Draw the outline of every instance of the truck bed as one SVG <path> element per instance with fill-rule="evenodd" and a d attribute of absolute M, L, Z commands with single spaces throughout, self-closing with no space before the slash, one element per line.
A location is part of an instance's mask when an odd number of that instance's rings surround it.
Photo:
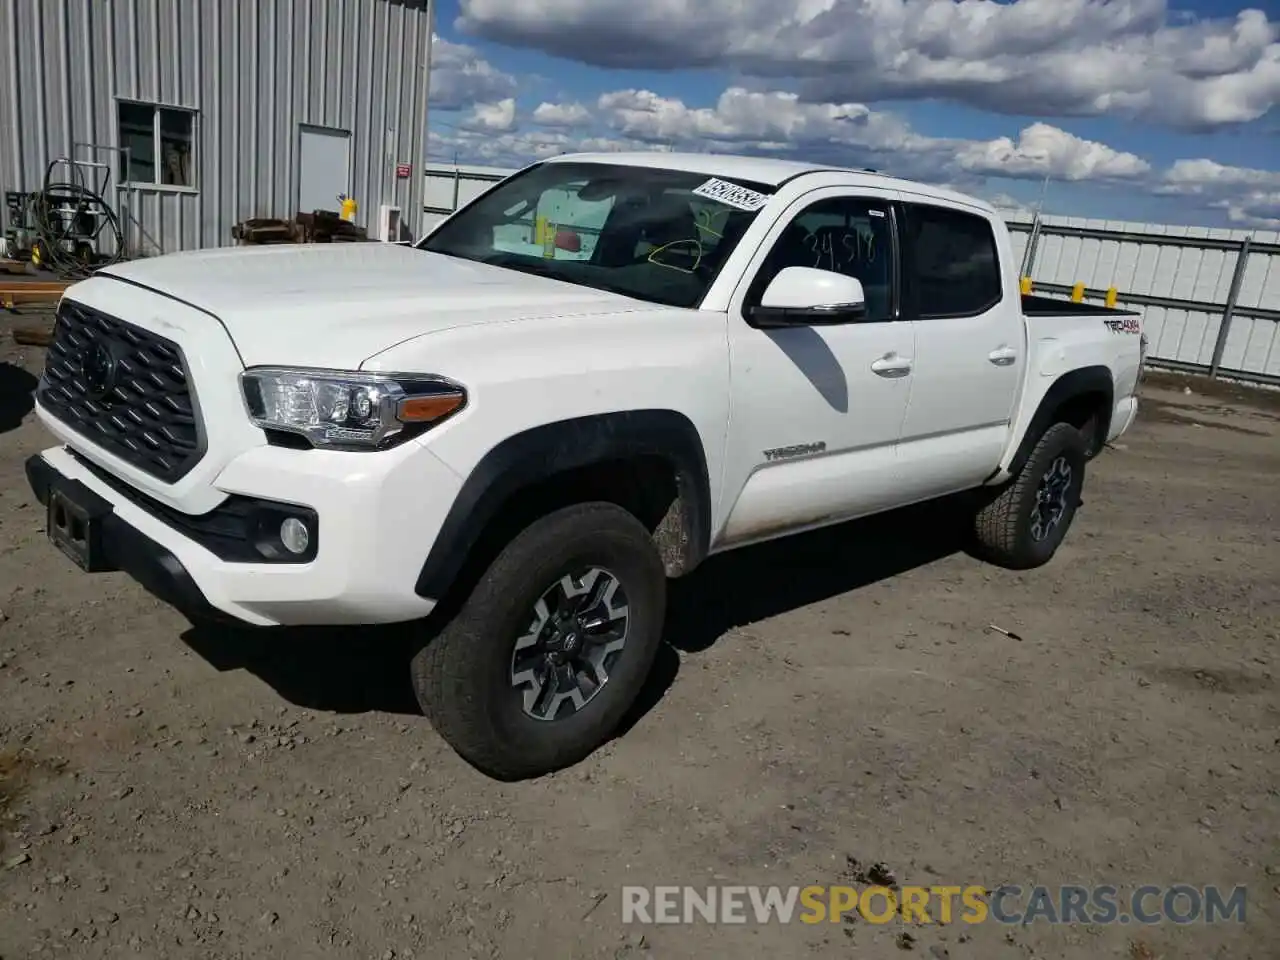
<path fill-rule="evenodd" d="M 1029 317 L 1076 316 L 1102 317 L 1107 316 L 1138 316 L 1136 311 L 1111 308 L 1093 303 L 1079 302 L 1029 294 L 1023 294 L 1021 299 L 1023 313 Z"/>

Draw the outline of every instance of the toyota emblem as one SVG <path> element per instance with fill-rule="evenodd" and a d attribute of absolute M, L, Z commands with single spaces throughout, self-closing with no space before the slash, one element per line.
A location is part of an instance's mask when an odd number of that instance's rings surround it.
<path fill-rule="evenodd" d="M 94 399 L 102 399 L 112 392 L 115 386 L 116 372 L 116 361 L 107 346 L 99 340 L 93 340 L 83 351 L 81 365 L 81 369 L 87 394 Z"/>

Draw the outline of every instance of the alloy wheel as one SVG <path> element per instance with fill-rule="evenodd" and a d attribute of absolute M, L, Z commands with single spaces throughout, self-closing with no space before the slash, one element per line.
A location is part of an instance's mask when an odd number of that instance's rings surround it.
<path fill-rule="evenodd" d="M 1060 524 L 1068 509 L 1068 495 L 1072 485 L 1073 469 L 1065 456 L 1058 456 L 1042 476 L 1037 489 L 1031 524 L 1031 536 L 1037 542 L 1044 542 Z"/>
<path fill-rule="evenodd" d="M 528 627 L 516 641 L 511 660 L 510 683 L 521 692 L 523 713 L 537 721 L 551 721 L 576 714 L 600 693 L 609 680 L 609 673 L 626 645 L 630 620 L 627 597 L 617 576 L 601 567 L 591 567 L 576 573 L 565 575 L 543 593 L 534 606 Z"/>

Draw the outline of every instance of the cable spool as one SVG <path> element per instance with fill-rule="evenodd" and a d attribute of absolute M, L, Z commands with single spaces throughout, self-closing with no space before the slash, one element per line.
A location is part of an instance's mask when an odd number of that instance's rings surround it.
<path fill-rule="evenodd" d="M 83 171 L 77 169 L 78 182 L 53 179 L 53 170 L 60 161 L 56 159 L 47 166 L 42 190 L 26 196 L 25 219 L 37 235 L 31 245 L 32 262 L 39 266 L 46 267 L 65 279 L 82 279 L 98 269 L 119 262 L 126 254 L 123 230 L 116 212 L 103 196 L 85 183 Z M 104 233 L 113 253 L 101 257 L 96 251 L 101 247 Z"/>

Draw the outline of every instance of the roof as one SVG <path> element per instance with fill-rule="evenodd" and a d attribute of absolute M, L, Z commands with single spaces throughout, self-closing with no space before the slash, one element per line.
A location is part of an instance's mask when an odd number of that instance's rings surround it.
<path fill-rule="evenodd" d="M 788 160 L 704 153 L 691 153 L 648 151 L 617 152 L 566 154 L 548 158 L 548 162 L 598 162 L 686 171 L 753 181 L 774 186 L 798 174 L 832 169 L 824 166 Z"/>
<path fill-rule="evenodd" d="M 707 153 L 692 153 L 649 151 L 565 154 L 549 158 L 546 162 L 578 162 L 605 163 L 683 171 L 754 182 L 775 187 L 788 180 L 803 174 L 818 173 L 847 174 L 851 180 L 868 187 L 875 186 L 945 199 L 979 208 L 995 214 L 994 207 L 978 198 L 935 185 L 906 180 L 864 170 L 783 159 Z"/>

